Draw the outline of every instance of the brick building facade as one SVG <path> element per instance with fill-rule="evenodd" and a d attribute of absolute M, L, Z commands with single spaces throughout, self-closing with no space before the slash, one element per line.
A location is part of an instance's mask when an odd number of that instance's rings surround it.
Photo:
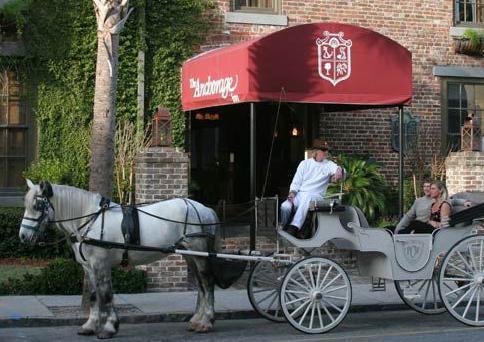
<path fill-rule="evenodd" d="M 336 2 L 311 0 L 303 1 L 282 0 L 264 1 L 214 0 L 214 9 L 210 16 L 212 28 L 200 50 L 206 51 L 240 42 L 295 25 L 313 22 L 341 22 L 364 27 L 389 37 L 405 47 L 413 54 L 413 97 L 411 106 L 405 109 L 419 119 L 419 133 L 418 150 L 427 167 L 434 156 L 440 155 L 449 148 L 455 151 L 459 149 L 459 129 L 468 113 L 472 113 L 484 120 L 484 61 L 481 54 L 471 56 L 454 52 L 454 39 L 460 37 L 465 29 L 460 25 L 473 26 L 478 32 L 484 32 L 479 10 L 472 16 L 462 17 L 459 5 L 462 1 L 399 2 L 387 1 L 340 1 Z M 328 141 L 334 151 L 369 156 L 382 164 L 382 171 L 390 182 L 397 183 L 398 154 L 391 146 L 391 117 L 397 114 L 396 109 L 348 111 L 332 112 L 323 108 L 319 116 L 317 134 Z M 453 153 L 448 160 L 450 191 L 477 190 L 484 191 L 482 163 L 483 151 L 468 153 Z M 150 290 L 181 290 L 190 287 L 190 277 L 182 260 L 176 255 L 146 267 L 150 275 Z M 152 199 L 164 198 L 170 191 L 166 191 L 171 185 L 163 183 L 171 177 L 151 183 L 152 175 L 140 176 L 142 186 L 147 186 L 145 193 Z M 340 253 L 328 246 L 323 252 L 342 263 L 347 268 L 352 269 L 356 262 L 352 253 Z M 247 247 L 248 242 L 245 237 L 227 239 L 223 248 L 227 251 Z M 257 248 L 273 250 L 275 246 L 273 238 L 263 237 L 257 241 Z M 409 175 L 414 156 L 410 155 L 406 158 L 405 172 Z M 468 174 L 460 174 L 460 165 L 471 165 Z M 181 171 L 168 160 L 169 166 Z M 172 188 L 174 195 L 182 191 Z M 167 174 L 178 173 L 170 170 Z M 181 176 L 184 185 L 185 177 Z"/>
<path fill-rule="evenodd" d="M 459 1 L 432 1 L 428 2 L 412 1 L 399 2 L 387 1 L 340 1 L 336 2 L 311 0 L 242 1 L 214 0 L 216 10 L 212 16 L 213 28 L 201 50 L 206 50 L 243 41 L 290 26 L 313 22 L 339 22 L 360 26 L 377 32 L 394 40 L 412 52 L 413 66 L 413 96 L 412 103 L 408 110 L 420 119 L 420 134 L 419 148 L 428 163 L 434 154 L 440 154 L 450 144 L 447 140 L 448 114 L 444 112 L 446 96 L 443 92 L 447 82 L 461 82 L 466 85 L 484 83 L 484 59 L 480 56 L 471 56 L 455 53 L 454 48 L 454 38 L 459 37 L 464 30 L 460 25 L 473 25 L 478 32 L 484 28 L 480 12 L 473 18 L 467 18 L 470 22 L 462 23 L 458 5 Z M 345 112 L 325 112 L 320 115 L 320 135 L 330 143 L 334 151 L 351 153 L 370 156 L 383 165 L 383 173 L 393 182 L 397 181 L 398 154 L 392 149 L 390 138 L 391 134 L 390 117 L 397 114 L 395 109 Z M 479 88 L 480 98 L 476 109 L 480 111 L 481 121 L 484 121 L 484 96 Z M 411 160 L 406 160 L 407 166 L 411 164 Z"/>

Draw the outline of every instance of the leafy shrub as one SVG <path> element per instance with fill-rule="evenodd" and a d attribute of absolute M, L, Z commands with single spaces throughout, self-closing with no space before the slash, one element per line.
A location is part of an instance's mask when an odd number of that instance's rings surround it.
<path fill-rule="evenodd" d="M 342 154 L 335 157 L 338 164 L 343 166 L 347 172 L 348 176 L 344 183 L 343 190 L 344 194 L 343 199 L 343 203 L 359 207 L 364 213 L 370 223 L 374 222 L 377 215 L 385 212 L 386 206 L 386 200 L 385 195 L 388 191 L 388 187 L 384 177 L 379 173 L 380 165 L 375 162 L 357 157 L 347 156 Z M 328 194 L 340 192 L 340 184 L 331 184 L 328 189 Z"/>
<path fill-rule="evenodd" d="M 66 257 L 70 257 L 72 253 L 69 247 L 64 243 L 47 247 L 31 246 L 21 243 L 19 237 L 20 224 L 22 220 L 24 209 L 22 208 L 0 208 L 0 258 L 16 258 L 23 257 L 47 259 L 45 258 Z M 47 234 L 49 240 L 54 240 L 61 236 L 61 233 L 50 227 Z"/>
<path fill-rule="evenodd" d="M 72 259 L 56 259 L 45 268 L 37 275 L 25 274 L 22 279 L 10 279 L 0 284 L 0 295 L 78 295 L 82 293 L 83 272 L 82 268 L 77 262 Z M 113 291 L 116 293 L 136 293 L 145 291 L 147 282 L 145 272 L 137 269 L 124 269 L 117 267 L 113 269 L 112 275 Z"/>

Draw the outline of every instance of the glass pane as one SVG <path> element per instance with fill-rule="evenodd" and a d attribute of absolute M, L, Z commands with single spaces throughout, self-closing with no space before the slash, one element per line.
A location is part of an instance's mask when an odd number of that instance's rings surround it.
<path fill-rule="evenodd" d="M 447 96 L 448 98 L 448 108 L 460 108 L 460 84 L 453 83 L 449 83 L 448 86 Z"/>
<path fill-rule="evenodd" d="M 448 133 L 460 133 L 460 128 L 461 124 L 460 111 L 456 109 L 450 109 L 452 110 L 448 110 Z"/>
<path fill-rule="evenodd" d="M 0 95 L 0 124 L 7 124 L 7 112 L 8 114 L 7 108 L 7 104 L 6 97 L 4 97 Z"/>
<path fill-rule="evenodd" d="M 0 188 L 5 188 L 6 186 L 6 177 L 7 179 L 6 170 L 7 172 L 6 159 L 4 158 L 0 158 Z"/>
<path fill-rule="evenodd" d="M 481 136 L 484 136 L 484 110 L 482 111 L 477 111 L 476 113 L 476 117 L 479 118 L 480 122 L 481 134 Z"/>
<path fill-rule="evenodd" d="M 6 156 L 6 135 L 7 129 L 5 128 L 0 128 L 0 156 Z"/>
<path fill-rule="evenodd" d="M 451 151 L 456 151 L 460 150 L 460 134 L 458 135 L 449 134 L 447 137 L 447 149 Z"/>
<path fill-rule="evenodd" d="M 477 10 L 476 21 L 479 23 L 483 23 L 484 21 L 484 1 L 482 0 L 478 0 Z"/>
<path fill-rule="evenodd" d="M 468 22 L 473 22 L 474 20 L 473 13 L 473 9 L 474 5 L 471 1 L 467 1 L 466 6 L 465 21 Z"/>
<path fill-rule="evenodd" d="M 14 100 L 10 99 L 9 102 L 9 119 L 8 124 L 13 125 L 25 124 L 24 115 L 22 115 L 20 107 L 20 103 L 18 100 Z"/>
<path fill-rule="evenodd" d="M 467 84 L 463 84 L 462 86 L 461 101 L 462 108 L 467 108 L 474 109 L 475 107 L 475 100 L 474 85 Z"/>
<path fill-rule="evenodd" d="M 463 22 L 465 17 L 464 15 L 465 13 L 464 9 L 464 5 L 463 1 L 459 1 L 458 6 L 459 22 Z"/>
<path fill-rule="evenodd" d="M 476 109 L 479 110 L 484 110 L 484 85 L 476 85 L 475 88 L 475 93 Z"/>
<path fill-rule="evenodd" d="M 16 158 L 12 159 L 7 159 L 7 187 L 17 188 L 23 186 L 24 182 L 22 177 L 22 173 L 26 167 L 24 158 Z"/>
<path fill-rule="evenodd" d="M 8 156 L 25 156 L 26 135 L 26 131 L 23 129 L 10 129 L 7 134 L 8 135 L 7 150 Z"/>

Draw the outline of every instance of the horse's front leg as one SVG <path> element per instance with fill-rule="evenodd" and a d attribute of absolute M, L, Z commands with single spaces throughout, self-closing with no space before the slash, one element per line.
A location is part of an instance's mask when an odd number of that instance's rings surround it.
<path fill-rule="evenodd" d="M 87 321 L 79 328 L 77 333 L 80 335 L 91 335 L 95 334 L 97 327 L 99 319 L 99 310 L 97 301 L 96 288 L 96 282 L 94 276 L 94 272 L 87 266 L 83 264 L 84 271 L 87 276 L 89 282 L 90 296 L 90 308 L 89 317 Z"/>
<path fill-rule="evenodd" d="M 99 308 L 99 315 L 98 328 L 96 331 L 98 339 L 105 339 L 113 337 L 118 332 L 119 326 L 119 320 L 114 307 L 111 278 L 111 268 L 109 264 L 105 262 L 106 258 L 98 259 L 97 263 L 94 267 L 96 283 L 96 297 Z"/>

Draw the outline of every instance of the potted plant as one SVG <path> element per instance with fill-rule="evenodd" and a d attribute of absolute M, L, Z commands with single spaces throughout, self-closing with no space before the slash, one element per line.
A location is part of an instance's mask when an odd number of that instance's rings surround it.
<path fill-rule="evenodd" d="M 480 34 L 476 30 L 470 29 L 466 29 L 463 33 L 461 37 L 454 39 L 455 52 L 457 53 L 473 55 L 480 55 L 482 52 L 482 38 Z"/>

